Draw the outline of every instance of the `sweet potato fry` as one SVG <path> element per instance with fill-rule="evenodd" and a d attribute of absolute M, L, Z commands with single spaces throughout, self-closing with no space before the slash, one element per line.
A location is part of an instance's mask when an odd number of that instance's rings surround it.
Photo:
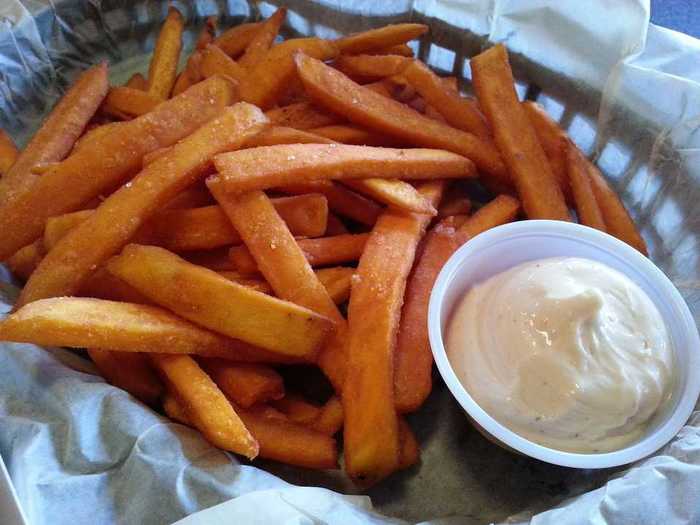
<path fill-rule="evenodd" d="M 325 233 L 325 236 L 331 236 L 345 234 L 350 233 L 346 226 L 338 216 L 332 213 L 328 213 L 327 226 Z"/>
<path fill-rule="evenodd" d="M 314 422 L 321 414 L 321 408 L 318 406 L 307 401 L 302 397 L 288 392 L 284 397 L 270 404 L 280 411 L 292 422 L 300 424 L 309 424 Z"/>
<path fill-rule="evenodd" d="M 260 350 L 238 341 L 221 336 L 198 327 L 158 307 L 90 298 L 64 297 L 40 300 L 24 306 L 0 322 L 0 341 L 26 342 L 44 346 L 89 347 L 128 352 L 195 354 L 244 361 L 264 360 L 268 357 L 270 363 L 277 354 Z M 285 362 L 284 356 L 280 356 L 280 362 Z"/>
<path fill-rule="evenodd" d="M 195 50 L 201 50 L 205 48 L 214 41 L 218 21 L 216 16 L 209 16 L 206 20 L 204 25 L 200 31 L 195 44 Z"/>
<path fill-rule="evenodd" d="M 342 428 L 344 417 L 342 403 L 338 396 L 332 396 L 321 408 L 317 418 L 310 424 L 311 428 L 326 435 L 333 436 Z"/>
<path fill-rule="evenodd" d="M 262 293 L 271 294 L 272 290 L 269 284 L 265 280 L 251 276 L 244 276 L 237 271 L 229 270 L 225 270 L 223 271 L 218 271 L 217 273 L 228 280 L 252 288 L 257 291 Z"/>
<path fill-rule="evenodd" d="M 567 150 L 567 157 L 568 181 L 571 191 L 578 219 L 580 223 L 585 225 L 602 231 L 606 231 L 605 222 L 600 207 L 597 202 L 588 171 L 587 161 L 583 155 L 573 143 L 568 143 Z"/>
<path fill-rule="evenodd" d="M 162 100 L 145 91 L 140 90 L 123 86 L 111 88 L 105 100 L 101 110 L 108 114 L 119 117 L 125 115 L 132 117 L 143 115 L 153 110 Z"/>
<path fill-rule="evenodd" d="M 42 235 L 46 218 L 75 210 L 91 199 L 125 181 L 139 169 L 143 155 L 158 148 L 171 145 L 191 133 L 210 119 L 220 114 L 223 108 L 233 102 L 234 89 L 231 83 L 221 78 L 215 77 L 194 86 L 181 95 L 160 105 L 150 113 L 126 123 L 120 123 L 109 132 L 98 137 L 40 177 L 33 186 L 16 199 L 0 200 L 0 229 L 3 233 L 0 243 L 0 260 L 4 260 L 21 247 L 26 245 Z"/>
<path fill-rule="evenodd" d="M 201 68 L 202 54 L 203 50 L 195 50 L 188 58 L 186 65 L 182 72 L 178 75 L 172 90 L 171 96 L 176 96 L 185 91 L 194 84 L 202 80 Z"/>
<path fill-rule="evenodd" d="M 144 354 L 132 352 L 118 352 L 89 348 L 87 352 L 101 375 L 111 384 L 126 391 L 146 404 L 154 406 L 159 402 L 164 390 L 162 382 L 152 368 L 148 359 Z"/>
<path fill-rule="evenodd" d="M 432 229 L 426 237 L 424 249 L 408 280 L 397 339 L 394 360 L 394 392 L 396 409 L 401 413 L 417 410 L 431 392 L 431 378 L 432 356 L 428 339 L 427 322 L 429 297 L 438 274 L 451 255 L 467 240 L 481 232 L 514 219 L 519 210 L 519 202 L 510 196 L 501 195 L 480 209 L 459 228 L 455 228 L 455 217 L 448 217 Z"/>
<path fill-rule="evenodd" d="M 71 156 L 80 151 L 89 151 L 85 148 L 91 148 L 95 145 L 99 144 L 102 139 L 107 135 L 114 132 L 120 128 L 128 125 L 128 123 L 122 122 L 111 122 L 93 127 L 85 132 L 75 143 L 71 152 Z M 42 175 L 50 171 L 59 165 L 59 162 L 50 162 L 35 165 L 32 169 L 32 173 Z"/>
<path fill-rule="evenodd" d="M 625 207 L 616 193 L 609 185 L 598 169 L 593 163 L 586 159 L 590 179 L 595 197 L 603 216 L 607 232 L 633 247 L 645 255 L 648 255 L 646 243 L 645 242 Z"/>
<path fill-rule="evenodd" d="M 163 398 L 163 410 L 169 418 L 179 423 L 189 426 L 193 426 L 182 405 L 172 393 L 166 392 Z"/>
<path fill-rule="evenodd" d="M 33 185 L 40 177 L 31 171 L 34 166 L 38 164 L 60 161 L 68 154 L 105 97 L 108 89 L 107 66 L 103 63 L 83 73 L 61 99 L 29 143 L 14 161 L 10 169 L 3 172 L 3 176 L 0 180 L 0 229 L 3 233 L 2 238 L 8 238 L 13 236 L 12 232 L 19 226 L 13 222 L 6 222 L 3 212 L 7 212 L 12 203 L 20 200 L 29 193 Z M 18 249 L 34 240 L 35 237 L 24 239 L 7 250 L 0 249 L 0 261 Z"/>
<path fill-rule="evenodd" d="M 346 267 L 334 267 L 332 268 L 325 268 L 316 270 L 315 273 L 328 292 L 331 297 L 336 304 L 342 304 L 349 298 L 350 294 L 352 276 L 355 269 Z"/>
<path fill-rule="evenodd" d="M 427 25 L 419 24 L 403 23 L 384 26 L 384 27 L 350 35 L 339 39 L 335 42 L 342 53 L 347 54 L 356 54 L 382 50 L 397 45 L 403 44 L 420 36 L 429 31 Z"/>
<path fill-rule="evenodd" d="M 495 141 L 511 174 L 527 217 L 533 219 L 552 219 L 570 221 L 571 218 L 559 185 L 553 174 L 548 160 L 540 144 L 535 131 L 518 100 L 506 50 L 503 45 L 497 45 L 471 59 L 471 67 L 474 87 L 479 103 L 491 126 Z"/>
<path fill-rule="evenodd" d="M 309 263 L 312 267 L 333 265 L 357 261 L 363 252 L 369 234 L 346 234 L 336 236 L 313 239 L 299 239 L 297 243 Z M 229 256 L 235 270 L 245 275 L 253 274 L 259 271 L 258 267 L 248 248 L 244 246 L 235 246 L 230 249 Z"/>
<path fill-rule="evenodd" d="M 467 197 L 458 197 L 442 203 L 438 211 L 438 218 L 442 219 L 449 216 L 460 215 L 465 215 L 469 213 L 471 209 L 471 200 Z"/>
<path fill-rule="evenodd" d="M 194 264 L 220 272 L 223 271 L 234 271 L 234 266 L 229 257 L 229 248 L 224 247 L 224 248 L 200 251 L 187 252 L 181 255 L 186 259 Z"/>
<path fill-rule="evenodd" d="M 441 148 L 470 158 L 484 174 L 508 186 L 510 180 L 500 155 L 495 147 L 469 133 L 455 129 L 430 119 L 398 102 L 355 83 L 341 73 L 317 60 L 299 54 L 296 58 L 298 72 L 311 99 L 356 124 L 419 146 Z"/>
<path fill-rule="evenodd" d="M 449 125 L 471 133 L 483 140 L 490 142 L 492 140 L 490 131 L 483 116 L 475 104 L 461 97 L 458 92 L 447 85 L 421 61 L 414 60 L 403 70 L 402 75 L 424 100 L 428 104 L 439 112 Z"/>
<path fill-rule="evenodd" d="M 174 198 L 166 204 L 164 208 L 169 210 L 180 209 L 186 209 L 204 207 L 214 204 L 214 199 L 204 184 L 193 186 L 181 192 Z"/>
<path fill-rule="evenodd" d="M 355 80 L 377 80 L 399 74 L 407 67 L 411 64 L 411 60 L 403 56 L 391 55 L 341 55 L 334 63 L 335 67 L 349 77 Z"/>
<path fill-rule="evenodd" d="M 27 280 L 42 260 L 46 252 L 42 240 L 38 239 L 37 241 L 22 248 L 10 257 L 6 262 L 7 266 L 13 274 L 20 279 Z"/>
<path fill-rule="evenodd" d="M 535 131 L 541 145 L 549 161 L 552 170 L 568 202 L 572 202 L 572 196 L 571 189 L 568 178 L 567 161 L 567 152 L 569 139 L 566 133 L 559 127 L 555 121 L 551 119 L 541 106 L 534 102 L 530 101 L 523 101 L 521 104 L 529 120 Z"/>
<path fill-rule="evenodd" d="M 299 102 L 267 111 L 266 115 L 275 126 L 280 126 L 303 130 L 336 124 L 343 121 L 343 119 L 327 111 L 318 108 L 309 102 Z"/>
<path fill-rule="evenodd" d="M 468 178 L 477 175 L 472 162 L 465 158 L 446 151 L 427 149 L 401 149 L 329 144 L 293 144 L 253 148 L 217 155 L 214 162 L 219 174 L 211 177 L 208 182 L 215 181 L 225 192 L 238 193 L 318 180 L 339 179 L 344 180 L 373 178 L 379 173 L 385 178 L 413 179 L 450 178 Z"/>
<path fill-rule="evenodd" d="M 147 81 L 142 74 L 137 72 L 132 75 L 124 85 L 126 87 L 134 89 L 143 90 L 147 90 Z"/>
<path fill-rule="evenodd" d="M 77 295 L 81 297 L 87 297 L 139 304 L 146 304 L 150 305 L 154 304 L 151 300 L 133 287 L 109 272 L 103 266 L 95 272 L 81 288 Z"/>
<path fill-rule="evenodd" d="M 393 46 L 368 52 L 368 54 L 377 55 L 396 55 L 406 57 L 413 57 L 414 55 L 413 49 L 407 44 L 398 44 Z"/>
<path fill-rule="evenodd" d="M 133 180 L 106 199 L 87 220 L 72 230 L 49 252 L 25 286 L 19 299 L 19 306 L 40 298 L 74 294 L 96 268 L 119 250 L 158 209 L 207 172 L 214 154 L 239 147 L 246 140 L 265 126 L 266 119 L 258 109 L 248 104 L 240 103 L 222 110 L 220 117 L 211 121 L 173 147 L 171 151 L 145 168 Z"/>
<path fill-rule="evenodd" d="M 364 484 L 371 484 L 387 476 L 398 468 L 400 459 L 399 426 L 394 403 L 394 344 L 399 325 L 406 281 L 412 266 L 417 246 L 430 220 L 429 216 L 386 211 L 379 218 L 371 234 L 361 258 L 353 283 L 348 311 L 348 336 L 347 349 L 348 359 L 342 397 L 345 416 L 344 437 L 345 465 L 349 476 Z M 439 204 L 445 185 L 444 180 L 422 184 L 419 191 L 435 205 Z"/>
<path fill-rule="evenodd" d="M 420 458 L 420 451 L 418 443 L 414 435 L 405 419 L 401 417 L 399 419 L 399 440 L 400 444 L 399 459 L 399 464 L 398 469 L 401 470 L 407 469 L 418 462 Z"/>
<path fill-rule="evenodd" d="M 430 202 L 429 202 L 417 192 L 414 186 L 400 180 L 395 180 L 376 178 L 356 180 L 349 180 L 343 181 L 343 184 L 348 186 L 353 189 L 391 207 L 417 213 L 425 214 L 435 216 L 437 212 Z"/>
<path fill-rule="evenodd" d="M 184 28 L 184 19 L 177 9 L 170 7 L 165 21 L 159 33 L 149 67 L 148 78 L 148 94 L 163 100 L 169 98 L 174 84 L 182 45 L 182 35 Z"/>
<path fill-rule="evenodd" d="M 154 301 L 188 320 L 222 334 L 274 352 L 302 357 L 311 356 L 318 351 L 334 327 L 330 321 L 307 309 L 290 302 L 275 298 L 230 281 L 211 270 L 191 264 L 162 248 L 132 244 L 127 246 L 120 255 L 113 258 L 107 263 L 107 269 L 112 273 Z"/>
<path fill-rule="evenodd" d="M 316 38 L 289 39 L 271 48 L 260 62 L 250 70 L 249 74 L 241 81 L 240 92 L 242 100 L 258 106 L 263 109 L 267 109 L 273 106 L 284 90 L 295 76 L 296 70 L 294 59 L 294 54 L 301 51 L 308 55 L 321 60 L 328 60 L 334 58 L 338 53 L 338 48 L 334 43 Z"/>
<path fill-rule="evenodd" d="M 264 407 L 254 407 L 249 409 L 238 408 L 238 413 L 243 421 L 260 445 L 260 457 L 278 461 L 288 464 L 313 469 L 337 469 L 337 453 L 335 440 L 330 436 L 279 418 L 268 417 Z"/>
<path fill-rule="evenodd" d="M 201 358 L 200 364 L 227 397 L 237 405 L 246 408 L 258 403 L 263 403 L 280 399 L 284 396 L 284 387 L 282 378 L 275 370 L 268 366 L 256 364 L 233 363 L 222 359 L 213 359 Z"/>
<path fill-rule="evenodd" d="M 253 137 L 246 143 L 245 147 L 250 148 L 264 146 L 270 146 L 284 144 L 330 143 L 334 142 L 312 133 L 290 127 L 278 126 L 273 126 Z M 265 114 L 269 117 L 270 112 Z"/>
<path fill-rule="evenodd" d="M 214 44 L 220 48 L 228 55 L 235 59 L 241 52 L 243 52 L 261 28 L 263 22 L 246 23 L 235 26 L 227 30 L 214 40 Z"/>
<path fill-rule="evenodd" d="M 329 208 L 340 215 L 347 217 L 367 226 L 373 226 L 377 218 L 381 212 L 381 207 L 372 201 L 342 186 L 331 181 L 316 181 L 308 183 L 296 183 L 277 188 L 275 188 L 289 194 L 319 193 L 324 195 L 328 201 Z"/>
<path fill-rule="evenodd" d="M 150 354 L 150 358 L 184 408 L 187 417 L 209 442 L 220 448 L 240 454 L 252 459 L 258 455 L 259 446 L 226 397 L 211 379 L 190 356 L 182 355 Z"/>
<path fill-rule="evenodd" d="M 376 132 L 369 131 L 360 127 L 349 125 L 328 125 L 311 129 L 309 131 L 314 134 L 339 143 L 355 145 L 379 146 L 396 147 L 399 145 L 399 141 Z"/>
<path fill-rule="evenodd" d="M 287 10 L 284 8 L 278 8 L 269 18 L 264 21 L 254 37 L 247 46 L 243 55 L 239 58 L 238 63 L 244 68 L 249 69 L 253 67 L 262 60 L 274 42 L 280 28 L 284 22 Z"/>
<path fill-rule="evenodd" d="M 19 154 L 19 151 L 11 138 L 5 131 L 0 129 L 0 178 L 7 173 L 15 162 Z"/>
<path fill-rule="evenodd" d="M 220 75 L 234 80 L 240 83 L 247 75 L 246 70 L 237 63 L 218 47 L 213 44 L 206 47 L 201 53 L 201 60 L 199 64 L 199 71 L 203 78 L 208 78 L 215 75 Z"/>

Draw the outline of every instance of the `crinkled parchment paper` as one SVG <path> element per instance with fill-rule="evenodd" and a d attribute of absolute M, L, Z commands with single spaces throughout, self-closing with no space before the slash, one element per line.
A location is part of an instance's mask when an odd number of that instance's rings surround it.
<path fill-rule="evenodd" d="M 166 420 L 93 374 L 92 365 L 70 352 L 16 344 L 0 345 L 0 449 L 31 524 L 164 524 L 182 519 L 185 524 L 264 523 L 388 523 L 393 516 L 413 522 L 450 523 L 520 522 L 551 523 L 684 523 L 700 521 L 700 415 L 696 413 L 674 441 L 655 455 L 627 469 L 588 471 L 559 468 L 509 453 L 488 442 L 472 428 L 440 381 L 425 407 L 410 418 L 423 447 L 423 463 L 360 496 L 339 472 L 309 472 L 264 461 L 250 465 L 211 447 L 193 431 Z M 492 42 L 507 42 L 521 95 L 539 101 L 597 161 L 619 190 L 641 227 L 654 260 L 676 283 L 698 320 L 700 301 L 698 238 L 700 226 L 700 42 L 648 24 L 648 1 L 562 0 L 426 0 L 387 2 L 372 0 L 290 0 L 286 36 L 315 34 L 330 37 L 391 22 L 412 20 L 430 24 L 432 32 L 415 46 L 419 56 L 436 68 L 465 78 L 463 89 L 469 91 L 469 69 L 464 60 Z M 103 58 L 111 61 L 113 81 L 123 81 L 132 71 L 145 69 L 158 26 L 166 13 L 166 1 L 1 0 L 0 5 L 0 125 L 23 143 L 76 72 Z M 189 19 L 185 45 L 190 47 L 205 16 L 219 14 L 223 26 L 270 14 L 277 4 L 198 0 L 174 2 Z M 16 291 L 12 285 L 0 283 L 0 316 L 8 310 Z"/>

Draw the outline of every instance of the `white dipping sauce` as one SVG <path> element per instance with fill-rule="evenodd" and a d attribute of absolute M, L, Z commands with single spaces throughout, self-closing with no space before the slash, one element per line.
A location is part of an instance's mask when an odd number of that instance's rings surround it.
<path fill-rule="evenodd" d="M 569 257 L 538 260 L 525 263 L 492 277 L 469 291 L 458 306 L 448 327 L 446 345 L 448 357 L 457 376 L 475 401 L 500 423 L 529 440 L 557 450 L 588 453 L 614 451 L 640 438 L 649 420 L 670 395 L 674 376 L 671 343 L 665 324 L 658 310 L 643 290 L 622 274 L 601 263 L 586 259 Z"/>

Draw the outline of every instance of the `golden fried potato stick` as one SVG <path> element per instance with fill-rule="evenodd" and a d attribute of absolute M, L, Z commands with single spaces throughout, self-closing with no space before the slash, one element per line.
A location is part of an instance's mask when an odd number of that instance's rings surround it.
<path fill-rule="evenodd" d="M 412 60 L 402 56 L 394 55 L 342 55 L 337 58 L 333 64 L 337 69 L 352 79 L 362 81 L 377 80 L 393 76 L 402 73 L 403 70 L 411 64 Z"/>
<path fill-rule="evenodd" d="M 287 393 L 284 397 L 270 404 L 285 415 L 291 422 L 302 424 L 309 424 L 314 422 L 321 414 L 321 407 L 311 403 L 306 400 L 301 396 L 291 393 Z"/>
<path fill-rule="evenodd" d="M 438 111 L 448 124 L 455 128 L 469 132 L 488 142 L 492 141 L 491 133 L 485 120 L 476 104 L 462 97 L 453 87 L 448 85 L 422 62 L 418 60 L 414 60 L 400 73 L 425 101 L 431 107 Z"/>
<path fill-rule="evenodd" d="M 481 108 L 490 124 L 497 145 L 512 177 L 527 217 L 533 219 L 551 219 L 567 221 L 571 219 L 564 197 L 535 131 L 518 99 L 506 49 L 503 45 L 499 44 L 470 59 L 474 89 Z"/>
<path fill-rule="evenodd" d="M 166 204 L 165 209 L 173 210 L 176 209 L 187 209 L 205 207 L 215 204 L 215 201 L 204 184 L 197 184 L 181 192 L 174 198 Z"/>
<path fill-rule="evenodd" d="M 250 148 L 264 146 L 270 146 L 284 144 L 295 144 L 318 143 L 325 140 L 324 138 L 305 131 L 289 127 L 279 126 L 276 125 L 267 129 L 250 139 L 245 145 L 246 148 Z M 269 119 L 270 112 L 265 113 Z"/>
<path fill-rule="evenodd" d="M 159 402 L 164 390 L 162 383 L 152 367 L 148 359 L 144 354 L 132 352 L 115 352 L 88 347 L 87 352 L 98 370 L 101 376 L 114 386 L 121 388 L 146 404 L 154 406 Z"/>
<path fill-rule="evenodd" d="M 102 107 L 102 111 L 110 115 L 120 118 L 125 115 L 130 118 L 148 113 L 154 109 L 162 100 L 145 91 L 124 86 L 119 86 L 110 89 Z"/>
<path fill-rule="evenodd" d="M 3 171 L 3 176 L 0 180 L 0 210 L 5 210 L 13 203 L 17 202 L 29 192 L 39 177 L 31 171 L 35 165 L 60 161 L 67 155 L 106 96 L 108 88 L 107 65 L 103 63 L 85 71 L 59 101 L 39 129 L 13 163 L 8 171 Z M 0 250 L 0 261 L 18 249 L 34 240 L 29 238 L 7 250 Z M 3 233 L 2 238 L 9 237 L 15 226 L 0 220 L 0 229 Z"/>
<path fill-rule="evenodd" d="M 593 163 L 586 159 L 588 167 L 588 172 L 596 199 L 602 213 L 604 219 L 607 232 L 633 247 L 645 255 L 648 255 L 647 247 L 645 242 L 628 212 L 616 192 L 610 187 L 605 179 L 598 169 Z"/>
<path fill-rule="evenodd" d="M 358 261 L 363 251 L 369 235 L 370 234 L 346 234 L 328 237 L 322 237 L 314 239 L 299 239 L 297 243 L 306 259 L 312 267 L 332 265 Z M 235 246 L 230 249 L 229 256 L 234 269 L 245 275 L 255 274 L 260 271 L 257 264 L 246 246 Z"/>
<path fill-rule="evenodd" d="M 5 131 L 0 129 L 0 178 L 7 173 L 15 162 L 19 154 L 19 151 L 10 136 Z"/>
<path fill-rule="evenodd" d="M 222 449 L 232 451 L 252 459 L 258 455 L 259 447 L 257 442 L 243 423 L 231 404 L 213 381 L 190 356 L 182 355 L 151 354 L 149 357 L 183 407 L 187 417 L 209 442 Z"/>
<path fill-rule="evenodd" d="M 357 126 L 349 125 L 329 125 L 321 127 L 313 128 L 308 131 L 315 135 L 320 136 L 338 143 L 358 145 L 396 147 L 400 145 L 397 140 L 379 133 L 370 131 Z"/>
<path fill-rule="evenodd" d="M 43 241 L 39 239 L 34 242 L 20 249 L 6 261 L 7 266 L 13 274 L 20 279 L 27 280 L 42 260 L 46 253 Z"/>
<path fill-rule="evenodd" d="M 577 216 L 580 223 L 593 228 L 603 231 L 607 231 L 603 215 L 596 199 L 588 169 L 587 161 L 583 155 L 573 143 L 569 142 L 566 149 L 566 153 L 568 176 L 568 182 L 570 187 Z"/>
<path fill-rule="evenodd" d="M 196 83 L 202 80 L 201 66 L 203 50 L 198 49 L 189 56 L 184 69 L 177 77 L 170 96 L 174 97 L 180 94 Z"/>
<path fill-rule="evenodd" d="M 240 92 L 242 100 L 258 106 L 263 109 L 268 109 L 274 105 L 285 89 L 294 80 L 296 73 L 296 69 L 294 61 L 294 54 L 301 51 L 307 55 L 323 60 L 329 60 L 338 55 L 338 48 L 334 43 L 317 38 L 301 38 L 299 39 L 291 39 L 272 47 L 258 64 L 251 68 L 248 75 L 241 81 Z"/>
<path fill-rule="evenodd" d="M 344 416 L 342 402 L 338 396 L 333 396 L 321 407 L 317 418 L 309 424 L 312 429 L 327 435 L 332 436 L 336 434 L 343 426 Z"/>
<path fill-rule="evenodd" d="M 159 33 L 149 67 L 148 76 L 148 93 L 153 96 L 162 100 L 169 98 L 175 81 L 178 63 L 182 46 L 182 36 L 184 28 L 184 19 L 178 10 L 171 6 L 165 21 Z"/>
<path fill-rule="evenodd" d="M 413 57 L 414 53 L 412 49 L 409 45 L 405 44 L 400 44 L 389 47 L 372 51 L 368 51 L 368 54 L 373 55 L 396 55 L 406 57 Z"/>
<path fill-rule="evenodd" d="M 380 217 L 374 227 L 360 260 L 352 287 L 348 312 L 347 364 L 342 394 L 345 417 L 344 432 L 344 453 L 346 469 L 351 478 L 366 486 L 375 483 L 395 471 L 399 466 L 400 457 L 399 426 L 394 399 L 394 349 L 406 284 L 414 259 L 417 246 L 430 221 L 430 216 L 386 211 Z M 420 186 L 420 191 L 437 207 L 446 185 L 445 181 L 431 181 Z"/>
<path fill-rule="evenodd" d="M 336 44 L 342 53 L 347 54 L 355 54 L 364 53 L 381 50 L 405 43 L 418 37 L 428 32 L 428 26 L 423 24 L 404 23 L 400 24 L 387 25 L 383 27 L 362 32 L 343 37 L 335 41 Z"/>
<path fill-rule="evenodd" d="M 272 297 L 231 281 L 208 269 L 190 263 L 170 252 L 159 247 L 130 244 L 121 253 L 106 264 L 108 271 L 132 286 L 156 303 L 197 324 L 216 332 L 270 351 L 311 360 L 332 332 L 333 326 L 332 322 L 308 309 L 293 303 Z"/>
<path fill-rule="evenodd" d="M 137 72 L 132 75 L 123 86 L 130 88 L 145 91 L 147 88 L 147 81 L 142 74 Z"/>
<path fill-rule="evenodd" d="M 407 283 L 394 357 L 394 400 L 396 408 L 400 413 L 410 412 L 418 409 L 430 393 L 432 385 L 432 356 L 428 336 L 428 307 L 430 294 L 440 271 L 451 255 L 467 240 L 481 232 L 514 219 L 519 210 L 519 202 L 510 196 L 500 195 L 475 213 L 460 227 L 455 226 L 456 217 L 452 216 L 443 220 L 430 231 L 426 237 L 423 252 L 414 267 Z"/>
<path fill-rule="evenodd" d="M 461 156 L 446 151 L 429 149 L 401 149 L 333 144 L 293 144 L 253 148 L 217 155 L 213 161 L 219 173 L 208 180 L 220 185 L 221 191 L 228 193 L 241 193 L 246 191 L 261 190 L 293 184 L 323 180 L 342 180 L 374 178 L 379 173 L 384 178 L 418 180 L 452 178 L 468 178 L 477 176 L 472 162 Z"/>
<path fill-rule="evenodd" d="M 140 169 L 142 156 L 161 147 L 168 146 L 187 136 L 203 124 L 221 113 L 222 109 L 234 101 L 234 85 L 226 80 L 216 76 L 194 86 L 181 95 L 160 105 L 153 112 L 128 122 L 111 125 L 109 132 L 100 134 L 67 158 L 42 175 L 33 186 L 14 199 L 0 199 L 0 230 L 3 234 L 0 238 L 0 260 L 4 260 L 17 250 L 41 236 L 48 217 L 76 210 L 92 199 L 126 181 Z"/>
<path fill-rule="evenodd" d="M 201 366 L 214 381 L 225 395 L 235 404 L 244 408 L 248 408 L 256 404 L 281 399 L 285 394 L 282 377 L 273 369 L 266 365 L 247 363 L 234 363 L 223 359 L 201 358 L 199 362 Z"/>
<path fill-rule="evenodd" d="M 251 136 L 265 127 L 266 119 L 260 110 L 248 104 L 240 103 L 221 111 L 220 117 L 212 120 L 174 146 L 170 152 L 146 167 L 133 180 L 106 199 L 87 220 L 72 230 L 49 252 L 25 286 L 18 301 L 18 306 L 41 298 L 68 295 L 76 293 L 96 268 L 121 249 L 146 221 L 154 215 L 156 211 L 183 190 L 205 175 L 210 167 L 212 157 L 217 153 L 239 147 Z"/>
<path fill-rule="evenodd" d="M 192 324 L 158 307 L 90 298 L 62 297 L 36 301 L 21 308 L 0 322 L 0 340 L 31 343 L 43 346 L 63 346 L 75 348 L 84 348 L 88 347 L 127 352 L 194 354 L 250 362 L 291 362 L 282 355 L 266 352 L 241 342 L 221 336 Z"/>
<path fill-rule="evenodd" d="M 309 102 L 300 102 L 272 109 L 266 112 L 266 115 L 275 126 L 289 127 L 299 130 L 305 130 L 340 123 L 343 119 L 327 111 L 317 107 Z"/>
<path fill-rule="evenodd" d="M 244 68 L 249 69 L 253 67 L 264 58 L 271 46 L 272 46 L 285 19 L 287 10 L 283 7 L 277 9 L 269 18 L 262 22 L 262 25 L 246 48 L 242 56 L 238 59 L 238 63 Z"/>
<path fill-rule="evenodd" d="M 167 417 L 179 423 L 189 426 L 193 426 L 187 415 L 183 406 L 172 393 L 166 392 L 163 397 L 162 406 Z"/>
<path fill-rule="evenodd" d="M 484 175 L 501 184 L 508 185 L 510 181 L 506 168 L 497 149 L 491 144 L 480 139 L 469 133 L 442 124 L 424 116 L 412 109 L 365 86 L 360 86 L 338 71 L 312 58 L 299 54 L 296 59 L 298 73 L 312 100 L 356 124 L 418 146 L 444 149 L 464 156 L 473 161 Z"/>
<path fill-rule="evenodd" d="M 81 297 L 86 297 L 131 303 L 153 305 L 154 303 L 147 297 L 133 287 L 109 272 L 104 266 L 97 270 L 81 288 L 77 295 Z"/>
<path fill-rule="evenodd" d="M 262 22 L 246 23 L 235 26 L 227 30 L 215 39 L 213 43 L 224 51 L 228 55 L 235 59 L 241 52 L 243 52 L 261 28 Z"/>
<path fill-rule="evenodd" d="M 247 71 L 215 45 L 211 44 L 201 51 L 201 60 L 198 65 L 200 74 L 204 78 L 208 78 L 215 75 L 220 75 L 235 80 L 240 83 L 244 80 L 247 75 Z"/>
<path fill-rule="evenodd" d="M 328 292 L 330 296 L 336 304 L 341 304 L 348 300 L 350 293 L 352 277 L 354 273 L 354 268 L 342 267 L 321 268 L 323 269 L 314 270 L 317 276 Z"/>

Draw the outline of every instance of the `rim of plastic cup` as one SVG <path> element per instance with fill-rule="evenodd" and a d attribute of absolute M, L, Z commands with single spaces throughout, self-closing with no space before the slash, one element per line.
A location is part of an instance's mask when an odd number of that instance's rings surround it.
<path fill-rule="evenodd" d="M 452 255 L 439 274 L 430 297 L 428 316 L 429 339 L 434 359 L 441 375 L 454 397 L 471 418 L 496 440 L 525 455 L 556 465 L 580 468 L 608 468 L 627 464 L 649 456 L 674 438 L 689 418 L 700 394 L 700 337 L 692 315 L 682 296 L 665 274 L 646 257 L 630 246 L 607 233 L 574 223 L 546 220 L 526 220 L 495 227 L 469 240 Z M 534 234 L 550 237 L 556 236 L 591 245 L 635 267 L 668 303 L 683 333 L 681 339 L 687 343 L 689 365 L 679 371 L 677 349 L 672 346 L 678 374 L 685 374 L 684 386 L 667 420 L 661 425 L 635 443 L 615 451 L 603 453 L 579 453 L 562 451 L 537 444 L 519 435 L 497 421 L 477 404 L 457 377 L 447 356 L 443 341 L 441 322 L 444 298 L 449 286 L 471 255 L 486 247 Z M 562 253 L 557 256 L 566 256 L 572 254 Z"/>

